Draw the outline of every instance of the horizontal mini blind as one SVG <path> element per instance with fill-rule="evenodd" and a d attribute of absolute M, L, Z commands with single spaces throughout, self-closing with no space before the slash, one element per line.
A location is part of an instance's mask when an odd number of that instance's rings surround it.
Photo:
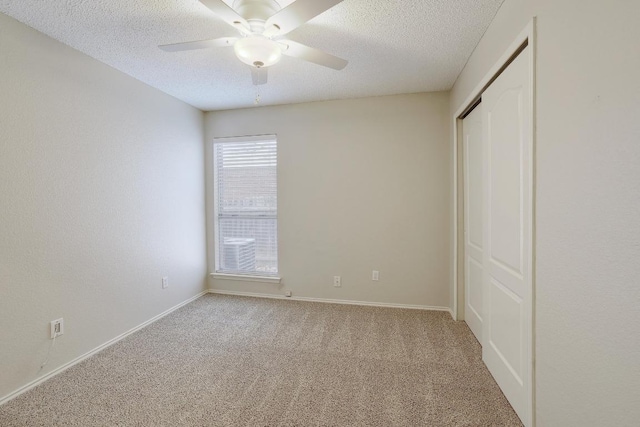
<path fill-rule="evenodd" d="M 214 163 L 216 238 L 216 271 L 224 273 L 262 275 L 276 275 L 278 271 L 277 244 L 277 144 L 275 136 L 241 138 L 214 140 Z"/>

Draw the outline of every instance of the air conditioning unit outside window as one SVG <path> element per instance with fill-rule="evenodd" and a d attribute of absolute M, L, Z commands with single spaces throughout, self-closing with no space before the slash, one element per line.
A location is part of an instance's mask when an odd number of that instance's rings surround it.
<path fill-rule="evenodd" d="M 223 248 L 221 260 L 222 268 L 223 271 L 256 271 L 256 243 L 254 238 L 223 238 Z"/>

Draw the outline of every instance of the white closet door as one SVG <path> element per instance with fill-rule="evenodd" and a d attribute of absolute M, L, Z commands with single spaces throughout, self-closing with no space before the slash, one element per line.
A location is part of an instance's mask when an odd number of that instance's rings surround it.
<path fill-rule="evenodd" d="M 464 203 L 464 247 L 465 251 L 464 260 L 465 301 L 465 321 L 480 343 L 482 343 L 483 289 L 483 174 L 483 140 L 481 103 L 463 119 L 463 147 Z"/>
<path fill-rule="evenodd" d="M 529 48 L 526 48 L 491 85 L 482 95 L 483 130 L 485 151 L 484 194 L 484 275 L 483 360 L 513 407 L 526 426 L 531 425 L 531 297 L 531 230 L 532 222 L 531 185 L 532 143 L 530 136 L 531 109 Z"/>

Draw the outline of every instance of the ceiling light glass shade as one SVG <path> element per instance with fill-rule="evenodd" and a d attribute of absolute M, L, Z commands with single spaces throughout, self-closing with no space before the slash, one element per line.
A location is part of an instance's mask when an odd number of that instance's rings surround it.
<path fill-rule="evenodd" d="M 237 56 L 241 61 L 251 66 L 259 68 L 266 67 L 273 65 L 281 59 L 282 53 L 279 44 L 265 37 L 259 36 L 250 36 L 238 40 L 234 45 L 234 49 Z"/>

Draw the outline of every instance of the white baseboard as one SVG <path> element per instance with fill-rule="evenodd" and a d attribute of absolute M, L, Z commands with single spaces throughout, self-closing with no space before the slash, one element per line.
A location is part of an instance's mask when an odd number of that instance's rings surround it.
<path fill-rule="evenodd" d="M 436 311 L 445 311 L 452 314 L 450 307 L 434 306 L 416 305 L 389 303 L 373 302 L 364 301 L 344 300 L 305 297 L 287 297 L 283 295 L 269 294 L 253 293 L 249 292 L 231 291 L 216 289 L 209 289 L 209 293 L 226 295 L 245 296 L 263 298 L 282 299 L 300 301 L 340 304 L 351 305 L 368 306 L 394 308 L 425 310 Z"/>
<path fill-rule="evenodd" d="M 206 290 L 176 305 L 135 327 L 121 334 L 84 354 L 36 379 L 1 398 L 0 399 L 0 405 L 1 405 L 13 399 L 52 377 L 59 374 L 69 368 L 108 347 L 123 339 L 129 335 L 147 326 L 174 311 L 208 293 Z"/>

